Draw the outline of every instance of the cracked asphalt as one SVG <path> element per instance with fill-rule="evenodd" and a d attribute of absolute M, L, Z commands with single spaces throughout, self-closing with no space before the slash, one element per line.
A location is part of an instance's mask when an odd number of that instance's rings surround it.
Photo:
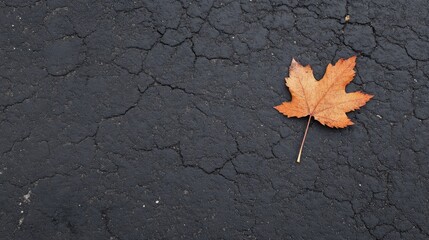
<path fill-rule="evenodd" d="M 324 0 L 203 0 L 117 1 L 73 0 L 0 0 L 0 239 L 108 239 L 112 240 L 151 239 L 429 239 L 429 123 L 429 1 L 383 0 L 344 1 Z M 301 164 L 295 162 L 307 119 L 287 119 L 272 107 L 291 98 L 284 82 L 292 58 L 314 67 L 316 78 L 321 78 L 327 64 L 357 54 L 356 78 L 347 91 L 361 90 L 376 96 L 361 110 L 348 114 L 356 125 L 340 130 L 326 128 L 315 122 L 311 124 Z"/>

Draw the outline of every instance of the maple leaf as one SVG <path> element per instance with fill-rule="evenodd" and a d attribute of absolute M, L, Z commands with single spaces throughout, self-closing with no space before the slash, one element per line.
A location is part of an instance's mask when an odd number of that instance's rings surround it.
<path fill-rule="evenodd" d="M 291 93 L 293 99 L 289 102 L 284 102 L 274 108 L 288 117 L 295 117 L 299 118 L 309 116 L 307 125 L 298 155 L 297 161 L 299 164 L 302 151 L 312 117 L 324 125 L 334 128 L 344 128 L 354 123 L 347 117 L 346 113 L 358 109 L 374 96 L 360 92 L 346 93 L 345 88 L 353 79 L 355 75 L 354 69 L 356 62 L 356 55 L 347 59 L 340 59 L 335 65 L 329 64 L 322 79 L 318 81 L 314 78 L 313 71 L 309 65 L 303 66 L 293 59 L 289 70 L 289 77 L 285 79 L 286 85 Z"/>

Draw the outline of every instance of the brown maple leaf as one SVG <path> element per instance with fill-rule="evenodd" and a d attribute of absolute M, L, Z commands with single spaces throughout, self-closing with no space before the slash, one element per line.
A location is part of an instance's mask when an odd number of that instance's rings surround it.
<path fill-rule="evenodd" d="M 334 128 L 344 128 L 354 123 L 347 117 L 346 113 L 358 109 L 374 96 L 360 92 L 346 93 L 345 88 L 353 79 L 355 75 L 354 67 L 356 63 L 356 57 L 354 56 L 347 59 L 340 59 L 335 65 L 329 64 L 322 79 L 318 81 L 314 78 L 312 69 L 309 65 L 303 66 L 293 59 L 289 71 L 289 77 L 284 80 L 291 93 L 293 99 L 289 102 L 284 102 L 274 108 L 288 117 L 295 117 L 299 118 L 309 116 L 307 125 L 296 162 L 300 162 L 301 155 L 311 119 L 313 117 L 322 124 Z"/>

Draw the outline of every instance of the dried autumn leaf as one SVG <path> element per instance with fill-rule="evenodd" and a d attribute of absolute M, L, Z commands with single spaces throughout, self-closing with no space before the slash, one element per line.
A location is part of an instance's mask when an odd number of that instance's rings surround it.
<path fill-rule="evenodd" d="M 353 79 L 355 74 L 354 68 L 356 63 L 356 57 L 354 56 L 348 59 L 340 59 L 335 65 L 329 64 L 322 79 L 318 81 L 314 78 L 313 71 L 309 65 L 303 66 L 293 59 L 289 71 L 289 77 L 285 79 L 293 99 L 289 102 L 284 102 L 274 108 L 288 117 L 295 117 L 299 118 L 309 116 L 309 118 L 300 149 L 297 160 L 299 162 L 311 119 L 313 117 L 322 124 L 334 128 L 344 128 L 354 123 L 347 117 L 346 113 L 358 109 L 374 96 L 360 92 L 346 93 L 345 88 Z"/>

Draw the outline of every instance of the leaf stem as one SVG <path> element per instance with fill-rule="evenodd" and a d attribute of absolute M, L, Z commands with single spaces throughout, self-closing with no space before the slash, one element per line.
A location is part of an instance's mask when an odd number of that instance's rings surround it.
<path fill-rule="evenodd" d="M 297 161 L 297 163 L 300 163 L 302 151 L 303 149 L 304 143 L 306 139 L 307 134 L 309 127 L 311 121 L 312 115 L 310 115 L 308 121 L 304 135 L 301 145 L 298 156 Z"/>

